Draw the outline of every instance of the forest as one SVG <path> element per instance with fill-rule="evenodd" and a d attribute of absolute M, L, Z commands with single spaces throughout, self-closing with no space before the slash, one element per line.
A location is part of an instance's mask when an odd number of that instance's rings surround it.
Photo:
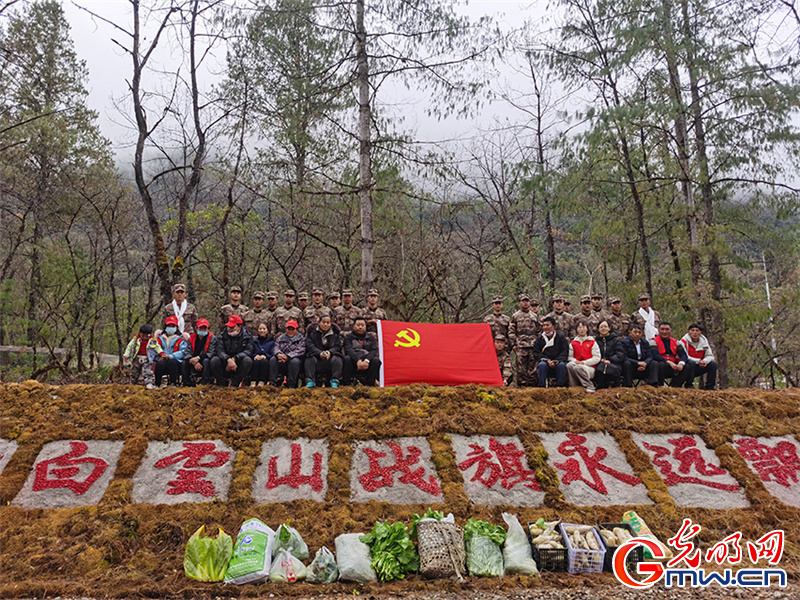
<path fill-rule="evenodd" d="M 551 0 L 544 12 L 508 26 L 490 14 L 476 17 L 454 0 L 129 0 L 126 21 L 104 15 L 96 3 L 76 2 L 129 65 L 118 77 L 115 119 L 127 129 L 129 143 L 119 150 L 100 130 L 97 112 L 87 105 L 88 68 L 77 51 L 63 6 L 54 0 L 0 0 L 0 345 L 38 347 L 26 376 L 67 378 L 98 370 L 97 353 L 119 355 L 141 324 L 154 319 L 178 281 L 187 284 L 189 298 L 212 323 L 232 284 L 243 286 L 245 305 L 255 290 L 354 289 L 359 300 L 373 287 L 380 289 L 382 305 L 394 320 L 450 323 L 482 321 L 498 292 L 512 312 L 519 292 L 528 291 L 546 307 L 555 293 L 572 299 L 596 291 L 621 297 L 625 312 L 632 312 L 642 291 L 677 332 L 698 321 L 713 344 L 724 387 L 796 387 L 800 381 L 800 160 L 800 8 L 791 0 Z M 429 136 L 432 126 L 414 127 L 417 112 L 427 123 L 477 123 L 468 136 Z M 488 127 L 476 118 L 487 106 L 502 107 L 505 118 Z"/>

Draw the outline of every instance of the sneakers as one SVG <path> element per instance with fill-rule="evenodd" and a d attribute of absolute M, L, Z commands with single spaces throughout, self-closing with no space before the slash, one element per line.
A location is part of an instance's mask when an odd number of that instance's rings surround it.
<path fill-rule="evenodd" d="M 308 388 L 314 388 L 315 386 L 315 381 L 312 379 L 308 379 L 305 387 Z"/>
<path fill-rule="evenodd" d="M 148 383 L 145 385 L 145 389 L 150 390 L 156 389 L 156 387 L 155 385 L 151 383 Z"/>
<path fill-rule="evenodd" d="M 265 382 L 263 381 L 258 381 L 257 386 L 260 387 L 264 386 L 265 384 Z"/>
<path fill-rule="evenodd" d="M 257 386 L 257 382 L 253 381 L 250 383 L 250 387 L 252 388 L 255 388 Z"/>
<path fill-rule="evenodd" d="M 337 389 L 339 386 L 339 381 L 336 379 L 331 379 L 330 382 L 330 388 L 335 389 Z"/>

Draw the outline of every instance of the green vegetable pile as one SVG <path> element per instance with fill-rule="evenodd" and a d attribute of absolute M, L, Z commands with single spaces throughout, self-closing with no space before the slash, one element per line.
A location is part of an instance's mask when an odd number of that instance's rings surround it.
<path fill-rule="evenodd" d="M 205 526 L 201 526 L 190 538 L 187 544 L 185 552 L 184 565 L 185 572 L 188 577 L 201 581 L 223 581 L 233 550 L 233 539 L 220 528 L 216 539 L 203 536 Z"/>
<path fill-rule="evenodd" d="M 464 527 L 465 540 L 469 540 L 474 536 L 484 536 L 489 538 L 500 547 L 505 541 L 506 537 L 506 531 L 499 525 L 492 525 L 486 521 L 478 520 L 470 517 Z"/>
<path fill-rule="evenodd" d="M 377 522 L 370 534 L 361 536 L 360 541 L 370 547 L 371 564 L 381 582 L 404 578 L 406 574 L 415 573 L 419 568 L 419 557 L 412 541 L 409 536 L 407 527 L 399 521 L 390 525 L 386 522 Z"/>

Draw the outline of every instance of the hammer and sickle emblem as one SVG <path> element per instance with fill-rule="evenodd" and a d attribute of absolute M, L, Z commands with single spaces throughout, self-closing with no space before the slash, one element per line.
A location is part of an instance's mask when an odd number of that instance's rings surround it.
<path fill-rule="evenodd" d="M 413 347 L 420 347 L 420 336 L 414 329 L 404 329 L 397 334 L 397 339 L 394 344 L 394 348 L 399 346 L 408 348 Z"/>

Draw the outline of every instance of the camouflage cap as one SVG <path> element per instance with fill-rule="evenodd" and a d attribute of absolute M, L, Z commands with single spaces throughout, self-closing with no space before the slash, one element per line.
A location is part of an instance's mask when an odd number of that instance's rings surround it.
<path fill-rule="evenodd" d="M 335 291 L 333 292 L 332 292 L 328 295 L 328 299 L 340 299 L 340 293 Z"/>
<path fill-rule="evenodd" d="M 621 303 L 621 299 L 620 298 L 615 296 L 611 296 L 609 299 L 609 305 L 612 304 L 617 303 Z"/>
<path fill-rule="evenodd" d="M 284 291 L 284 296 L 294 296 L 296 295 L 294 290 L 292 289 L 288 289 Z"/>
<path fill-rule="evenodd" d="M 317 287 L 316 287 L 312 289 L 312 295 L 323 295 L 324 297 L 324 292 L 321 288 Z"/>
<path fill-rule="evenodd" d="M 530 294 L 526 292 L 521 292 L 518 297 L 519 301 L 526 301 L 524 300 L 530 301 Z"/>
<path fill-rule="evenodd" d="M 374 288 L 368 289 L 367 296 L 379 296 L 378 290 Z"/>
<path fill-rule="evenodd" d="M 253 298 L 259 298 L 264 299 L 266 296 L 267 295 L 263 292 L 261 291 L 257 291 L 253 293 Z"/>
<path fill-rule="evenodd" d="M 505 342 L 507 337 L 500 333 L 499 333 L 494 336 L 495 341 L 496 340 L 500 340 Z"/>
<path fill-rule="evenodd" d="M 553 296 L 553 302 L 559 301 L 564 302 L 565 300 L 564 296 L 563 296 L 559 294 Z"/>
<path fill-rule="evenodd" d="M 309 296 L 307 292 L 302 292 L 298 294 L 298 300 L 309 300 Z"/>
<path fill-rule="evenodd" d="M 266 298 L 269 299 L 277 299 L 279 295 L 277 291 L 268 291 L 266 295 Z"/>
<path fill-rule="evenodd" d="M 352 296 L 353 294 L 352 290 L 348 289 L 344 289 L 342 292 L 342 296 Z"/>
<path fill-rule="evenodd" d="M 499 295 L 496 295 L 492 297 L 492 303 L 503 302 L 503 296 Z"/>
<path fill-rule="evenodd" d="M 242 289 L 241 286 L 237 285 L 233 285 L 229 290 L 229 293 L 236 293 L 234 292 L 242 293 Z"/>
<path fill-rule="evenodd" d="M 186 285 L 182 283 L 178 283 L 174 285 L 172 289 L 173 293 L 180 291 L 186 292 Z"/>
<path fill-rule="evenodd" d="M 650 300 L 651 298 L 649 294 L 645 293 L 641 293 L 638 297 L 637 300 L 641 301 L 642 300 Z"/>
<path fill-rule="evenodd" d="M 599 292 L 593 292 L 591 295 L 591 299 L 593 299 L 598 298 L 602 300 L 604 296 L 603 293 Z"/>
<path fill-rule="evenodd" d="M 591 302 L 591 297 L 588 295 L 582 295 L 580 298 L 580 303 Z"/>
<path fill-rule="evenodd" d="M 540 302 L 536 299 L 534 298 L 535 299 L 531 299 L 531 304 L 534 306 L 540 306 Z"/>

